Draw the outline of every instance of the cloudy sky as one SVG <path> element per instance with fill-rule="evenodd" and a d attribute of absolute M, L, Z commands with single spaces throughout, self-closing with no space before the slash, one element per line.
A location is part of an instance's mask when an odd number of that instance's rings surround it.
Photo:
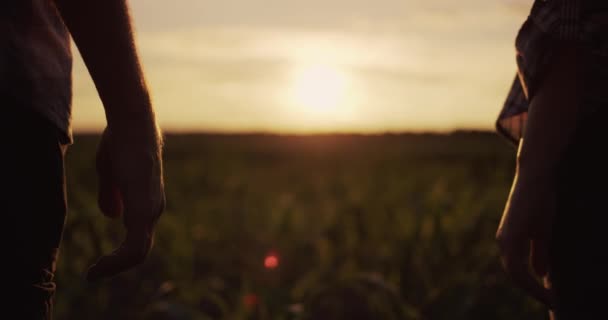
<path fill-rule="evenodd" d="M 513 41 L 532 1 L 518 0 L 261 0 L 132 0 L 131 4 L 139 48 L 161 126 L 167 131 L 257 131 L 309 133 L 314 132 L 375 132 L 421 130 L 449 130 L 461 128 L 491 129 L 515 74 Z M 86 69 L 78 57 L 74 73 L 74 126 L 76 131 L 102 128 L 105 122 L 103 110 Z"/>

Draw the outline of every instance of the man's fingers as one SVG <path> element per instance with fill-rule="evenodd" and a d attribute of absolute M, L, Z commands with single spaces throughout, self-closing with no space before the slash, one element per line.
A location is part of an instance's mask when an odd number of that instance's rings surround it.
<path fill-rule="evenodd" d="M 119 188 L 115 185 L 108 182 L 102 182 L 102 178 L 100 177 L 99 191 L 98 196 L 98 205 L 103 214 L 111 218 L 117 218 L 121 216 L 123 212 L 123 203 Z"/>
<path fill-rule="evenodd" d="M 127 238 L 120 247 L 110 254 L 102 257 L 88 270 L 87 279 L 91 281 L 116 275 L 141 263 L 146 257 L 152 246 L 154 227 L 164 207 L 164 190 L 160 140 L 156 132 L 149 136 L 138 131 L 133 135 L 126 135 L 119 140 L 107 127 L 103 134 L 98 148 L 96 169 L 99 177 L 99 207 L 105 215 L 112 217 L 122 216 L 127 232 Z"/>
<path fill-rule="evenodd" d="M 120 247 L 110 254 L 100 258 L 98 262 L 91 266 L 87 274 L 87 280 L 94 281 L 104 278 L 112 277 L 129 269 L 143 262 L 152 247 L 154 230 L 157 221 L 164 208 L 164 191 L 161 177 L 143 175 L 138 176 L 138 172 L 131 172 L 137 179 L 130 180 L 128 184 L 124 182 L 120 189 L 114 184 L 102 184 L 108 180 L 100 179 L 100 207 L 105 215 L 114 216 L 122 214 L 127 233 L 126 239 Z"/>
<path fill-rule="evenodd" d="M 148 254 L 152 246 L 153 240 L 153 230 L 149 230 L 141 232 L 129 232 L 126 239 L 119 248 L 110 254 L 102 257 L 92 266 L 88 270 L 86 277 L 88 281 L 96 281 L 105 278 L 112 277 L 120 273 L 128 270 L 142 263 Z"/>
<path fill-rule="evenodd" d="M 164 210 L 165 204 L 165 200 L 163 184 L 157 181 L 149 181 L 149 179 L 142 178 L 141 181 L 145 182 L 141 186 L 125 188 L 123 194 L 124 218 L 125 227 L 129 230 L 141 230 L 153 228 L 156 224 L 158 219 Z"/>
<path fill-rule="evenodd" d="M 105 130 L 98 148 L 98 150 L 96 157 L 96 169 L 98 177 L 98 205 L 103 214 L 111 218 L 116 218 L 121 216 L 123 211 L 123 203 L 120 191 L 118 187 L 117 181 L 115 181 L 113 172 L 107 133 Z"/>

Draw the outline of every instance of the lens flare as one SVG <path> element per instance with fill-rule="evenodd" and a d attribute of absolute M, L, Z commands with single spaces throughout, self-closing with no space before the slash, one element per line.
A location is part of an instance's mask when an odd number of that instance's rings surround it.
<path fill-rule="evenodd" d="M 264 264 L 265 268 L 269 269 L 273 269 L 277 268 L 279 264 L 279 260 L 277 255 L 271 253 L 266 256 L 264 260 Z"/>

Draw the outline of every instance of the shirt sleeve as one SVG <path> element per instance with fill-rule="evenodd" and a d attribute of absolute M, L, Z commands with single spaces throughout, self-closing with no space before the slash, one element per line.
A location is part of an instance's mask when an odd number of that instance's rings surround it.
<path fill-rule="evenodd" d="M 576 41 L 580 40 L 582 30 L 581 29 L 581 0 L 545 0 L 548 1 L 559 1 L 560 3 L 559 8 L 560 12 L 559 13 L 560 21 L 559 26 L 557 31 L 559 39 L 563 40 L 572 41 Z"/>
<path fill-rule="evenodd" d="M 523 136 L 525 125 L 527 118 L 529 104 L 524 93 L 524 91 L 518 76 L 516 75 L 506 100 L 496 122 L 496 128 L 498 133 L 509 141 L 512 145 L 517 146 L 520 140 Z"/>

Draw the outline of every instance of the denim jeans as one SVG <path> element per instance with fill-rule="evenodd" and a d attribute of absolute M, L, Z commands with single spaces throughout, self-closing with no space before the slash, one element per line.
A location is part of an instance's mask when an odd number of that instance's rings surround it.
<path fill-rule="evenodd" d="M 57 129 L 48 121 L 35 112 L 9 105 L 0 106 L 4 116 L 0 131 L 4 139 L 0 163 L 4 173 L 0 175 L 4 188 L 0 188 L 0 199 L 2 207 L 3 225 L 1 236 L 3 280 L 2 318 L 11 319 L 52 319 L 53 296 L 55 292 L 54 274 L 67 211 L 64 172 L 64 150 L 59 143 Z"/>

